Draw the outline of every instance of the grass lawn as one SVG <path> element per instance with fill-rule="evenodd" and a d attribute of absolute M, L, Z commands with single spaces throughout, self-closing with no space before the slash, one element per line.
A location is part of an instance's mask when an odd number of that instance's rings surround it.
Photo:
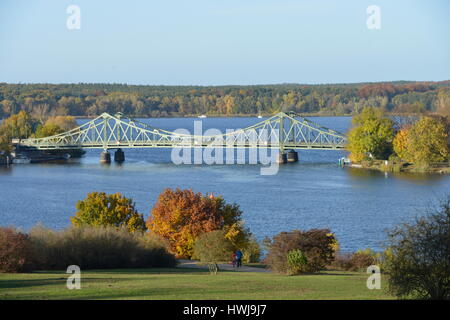
<path fill-rule="evenodd" d="M 383 277 L 381 290 L 370 290 L 366 288 L 367 273 L 329 271 L 313 275 L 290 276 L 256 272 L 221 272 L 216 275 L 210 275 L 202 269 L 194 269 L 169 268 L 165 269 L 135 269 L 95 270 L 82 272 L 81 285 L 81 290 L 67 290 L 66 281 L 69 275 L 64 272 L 43 272 L 23 274 L 0 273 L 0 299 L 162 299 L 302 299 L 392 299 L 383 289 Z"/>

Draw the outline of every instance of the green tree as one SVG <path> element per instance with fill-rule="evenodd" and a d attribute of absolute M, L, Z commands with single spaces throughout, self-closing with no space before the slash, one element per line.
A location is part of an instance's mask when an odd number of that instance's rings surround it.
<path fill-rule="evenodd" d="M 209 232 L 205 233 L 199 236 L 195 242 L 193 249 L 193 256 L 198 259 L 202 262 L 209 265 L 210 272 L 216 274 L 219 269 L 217 264 L 220 262 L 225 262 L 230 260 L 231 254 L 234 252 L 235 248 L 230 240 L 226 236 L 226 232 L 223 230 L 216 230 Z"/>
<path fill-rule="evenodd" d="M 76 207 L 77 211 L 75 216 L 71 217 L 71 221 L 73 225 L 78 226 L 90 225 L 91 226 L 113 226 L 119 228 L 123 227 L 132 232 L 146 230 L 145 222 L 142 214 L 138 213 L 132 200 L 123 196 L 119 193 L 111 194 L 108 195 L 103 192 L 93 192 L 88 194 L 87 199 L 77 202 Z"/>
<path fill-rule="evenodd" d="M 348 142 L 347 149 L 351 152 L 350 157 L 352 161 L 359 162 L 368 157 L 372 157 L 376 159 L 387 159 L 392 152 L 392 144 L 394 137 L 394 124 L 392 120 L 384 116 L 381 110 L 370 107 L 365 107 L 360 115 L 355 116 L 352 121 L 353 127 L 350 131 L 348 137 Z"/>
<path fill-rule="evenodd" d="M 32 118 L 30 114 L 24 111 L 21 111 L 17 114 L 13 115 L 7 119 L 3 120 L 0 126 L 0 151 L 11 152 L 11 140 L 16 138 L 17 139 L 22 139 L 30 137 L 33 132 L 36 125 L 36 121 Z"/>
<path fill-rule="evenodd" d="M 38 126 L 34 135 L 34 137 L 39 138 L 41 138 L 56 135 L 64 132 L 64 130 L 56 124 L 50 123 L 49 124 L 41 125 Z"/>
<path fill-rule="evenodd" d="M 414 224 L 402 224 L 388 233 L 388 245 L 384 255 L 383 270 L 388 274 L 389 288 L 390 292 L 399 297 L 409 297 L 427 299 L 450 299 L 450 196 L 438 210 L 416 220 Z"/>

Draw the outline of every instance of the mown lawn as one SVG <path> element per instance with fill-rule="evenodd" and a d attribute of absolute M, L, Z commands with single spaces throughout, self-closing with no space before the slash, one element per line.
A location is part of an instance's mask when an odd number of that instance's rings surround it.
<path fill-rule="evenodd" d="M 63 272 L 45 272 L 22 274 L 0 274 L 0 299 L 162 299 L 309 299 L 392 299 L 383 289 L 383 277 L 381 290 L 370 290 L 366 288 L 367 273 L 329 271 L 313 275 L 289 276 L 255 272 L 221 272 L 214 276 L 200 269 L 188 269 L 174 268 L 172 269 L 141 269 L 95 270 L 82 272 L 81 284 L 82 288 L 78 290 L 67 290 L 66 281 L 69 275 Z"/>

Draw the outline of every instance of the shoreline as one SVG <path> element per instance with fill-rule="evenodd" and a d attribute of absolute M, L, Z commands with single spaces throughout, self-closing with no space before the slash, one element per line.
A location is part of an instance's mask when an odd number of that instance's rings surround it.
<path fill-rule="evenodd" d="M 367 170 L 373 170 L 382 172 L 401 173 L 429 174 L 450 174 L 450 164 L 446 163 L 438 164 L 431 165 L 427 167 L 419 166 L 412 164 L 404 162 L 394 162 L 386 160 L 375 160 L 372 162 L 367 162 L 346 164 L 347 167 L 360 169 Z"/>

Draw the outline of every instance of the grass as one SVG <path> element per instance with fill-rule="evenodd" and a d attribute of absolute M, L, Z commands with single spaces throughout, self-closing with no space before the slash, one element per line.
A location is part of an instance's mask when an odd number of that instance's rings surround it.
<path fill-rule="evenodd" d="M 367 274 L 355 272 L 328 271 L 313 275 L 291 276 L 253 272 L 221 272 L 214 276 L 201 269 L 163 268 L 165 269 L 134 269 L 94 270 L 82 272 L 81 285 L 81 290 L 67 290 L 66 281 L 69 275 L 64 272 L 42 272 L 23 274 L 16 274 L 8 273 L 0 274 L 0 299 L 156 299 L 160 300 L 183 299 L 195 300 L 200 299 L 287 299 L 291 300 L 302 299 L 392 299 L 383 289 L 383 277 L 381 290 L 369 290 L 366 286 Z"/>

